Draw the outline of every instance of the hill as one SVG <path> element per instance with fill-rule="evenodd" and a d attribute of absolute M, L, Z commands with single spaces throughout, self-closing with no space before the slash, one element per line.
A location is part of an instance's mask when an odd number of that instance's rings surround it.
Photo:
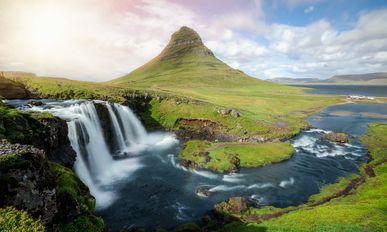
<path fill-rule="evenodd" d="M 387 85 L 387 72 L 381 72 L 379 73 L 353 74 L 345 75 L 336 75 L 327 79 L 307 78 L 281 78 L 283 77 L 278 78 L 274 78 L 269 81 L 276 83 L 291 85 L 309 85 L 318 84 L 327 85 L 331 84 L 348 85 Z"/>
<path fill-rule="evenodd" d="M 109 82 L 122 85 L 126 83 L 140 87 L 163 88 L 172 86 L 183 87 L 188 87 L 192 88 L 204 86 L 241 86 L 263 84 L 264 82 L 249 76 L 238 70 L 233 69 L 215 57 L 212 51 L 205 46 L 197 32 L 187 27 L 182 27 L 172 35 L 168 44 L 160 54 L 142 66 L 127 75 Z"/>
<path fill-rule="evenodd" d="M 18 83 L 8 78 L 9 77 L 8 72 L 0 72 L 0 99 L 3 98 L 10 99 L 25 98 L 29 96 L 29 94 L 20 83 Z"/>
<path fill-rule="evenodd" d="M 279 78 L 274 78 L 269 80 L 269 81 L 274 83 L 290 85 L 295 84 L 293 85 L 308 83 L 318 83 L 322 81 L 321 79 L 313 78 L 297 78 L 281 77 L 277 77 Z"/>
<path fill-rule="evenodd" d="M 324 81 L 327 83 L 349 83 L 358 84 L 356 83 L 363 84 L 387 84 L 387 72 L 382 72 L 380 73 L 372 73 L 362 74 L 342 75 L 336 75 Z"/>

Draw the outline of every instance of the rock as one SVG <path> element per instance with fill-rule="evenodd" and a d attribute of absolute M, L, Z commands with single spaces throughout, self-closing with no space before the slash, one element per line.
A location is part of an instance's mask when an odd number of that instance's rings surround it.
<path fill-rule="evenodd" d="M 42 106 L 46 104 L 41 101 L 33 100 L 32 100 L 28 102 L 29 105 L 34 106 Z"/>
<path fill-rule="evenodd" d="M 232 172 L 238 172 L 240 168 L 240 160 L 236 154 L 229 154 L 228 156 L 230 164 L 231 164 L 231 167 L 229 171 Z"/>
<path fill-rule="evenodd" d="M 231 116 L 235 118 L 236 118 L 240 117 L 240 113 L 237 111 L 238 110 L 232 109 L 230 113 Z"/>
<path fill-rule="evenodd" d="M 195 191 L 196 195 L 198 195 L 200 197 L 206 198 L 210 196 L 210 194 L 211 194 L 209 190 L 210 188 L 210 186 L 199 186 Z"/>
<path fill-rule="evenodd" d="M 348 143 L 349 139 L 348 141 L 348 136 L 344 133 L 329 133 L 325 135 L 324 134 L 323 138 L 332 142 L 343 143 Z"/>
<path fill-rule="evenodd" d="M 41 120 L 42 129 L 41 132 L 43 137 L 38 137 L 34 136 L 30 142 L 39 148 L 44 150 L 46 154 L 48 159 L 63 165 L 67 167 L 72 167 L 75 161 L 76 157 L 76 153 L 72 148 L 70 142 L 68 138 L 68 129 L 67 124 L 65 121 L 58 118 L 51 119 Z"/>
<path fill-rule="evenodd" d="M 242 127 L 240 123 L 239 122 L 236 124 L 236 128 L 241 129 Z"/>
<path fill-rule="evenodd" d="M 227 212 L 232 213 L 241 213 L 247 210 L 248 208 L 247 200 L 243 197 L 233 197 L 229 199 L 228 202 L 223 202 L 219 204 L 215 205 L 215 211 L 222 214 Z"/>
<path fill-rule="evenodd" d="M 1 155 L 7 157 L 0 160 L 0 196 L 0 207 L 13 206 L 17 208 L 24 209 L 28 211 L 30 215 L 36 217 L 40 216 L 45 224 L 51 222 L 54 218 L 58 210 L 56 199 L 56 178 L 54 174 L 50 172 L 49 165 L 45 162 L 44 153 L 42 150 L 38 150 L 32 147 L 28 148 L 21 146 L 18 148 L 13 147 L 12 149 L 23 149 L 19 152 L 25 152 L 9 155 Z M 7 162 L 7 159 L 13 159 L 12 163 Z"/>
<path fill-rule="evenodd" d="M 218 112 L 219 113 L 223 115 L 227 115 L 230 114 L 231 110 L 229 109 L 219 109 Z"/>

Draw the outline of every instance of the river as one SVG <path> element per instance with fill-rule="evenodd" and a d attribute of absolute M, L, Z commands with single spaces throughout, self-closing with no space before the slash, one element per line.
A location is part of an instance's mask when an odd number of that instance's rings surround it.
<path fill-rule="evenodd" d="M 237 174 L 219 174 L 202 170 L 188 170 L 179 165 L 177 155 L 181 148 L 181 144 L 174 135 L 166 132 L 148 133 L 128 107 L 99 101 L 72 100 L 68 101 L 44 100 L 45 106 L 28 106 L 26 101 L 15 100 L 5 102 L 22 110 L 34 110 L 50 112 L 66 120 L 69 126 L 69 137 L 73 148 L 77 151 L 76 172 L 83 182 L 88 185 L 97 202 L 97 214 L 101 215 L 112 232 L 138 227 L 150 229 L 158 227 L 169 229 L 186 222 L 194 221 L 199 222 L 202 217 L 209 214 L 215 204 L 234 196 L 243 196 L 249 199 L 250 203 L 257 207 L 268 205 L 283 207 L 300 204 L 307 201 L 308 197 L 319 192 L 323 185 L 335 182 L 341 177 L 357 173 L 360 165 L 366 161 L 367 149 L 359 141 L 359 137 L 366 132 L 367 124 L 371 122 L 387 122 L 387 104 L 357 104 L 332 106 L 319 114 L 308 118 L 308 122 L 316 128 L 304 131 L 289 141 L 297 149 L 292 158 L 284 162 L 260 168 L 243 169 Z M 103 104 L 109 111 L 116 147 L 112 153 L 102 134 L 102 129 L 98 115 L 95 110 L 94 104 Z M 349 133 L 351 143 L 345 144 L 332 143 L 321 137 L 330 131 Z M 206 188 L 210 193 L 209 198 L 196 195 L 197 188 Z"/>

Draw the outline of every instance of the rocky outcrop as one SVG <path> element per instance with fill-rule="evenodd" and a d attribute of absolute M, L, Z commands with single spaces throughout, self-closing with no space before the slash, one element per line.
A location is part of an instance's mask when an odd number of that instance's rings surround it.
<path fill-rule="evenodd" d="M 223 202 L 219 204 L 215 205 L 215 210 L 217 213 L 222 214 L 227 212 L 232 213 L 241 213 L 247 210 L 248 208 L 247 200 L 245 198 L 241 197 L 233 197 L 229 199 L 228 202 Z"/>
<path fill-rule="evenodd" d="M 0 114 L 0 138 L 5 138 L 11 142 L 14 143 L 33 145 L 38 148 L 43 150 L 49 160 L 59 163 L 71 168 L 75 160 L 76 155 L 70 144 L 68 137 L 68 130 L 66 122 L 49 114 L 36 112 L 32 113 L 24 113 L 18 112 L 14 109 L 2 106 L 4 114 Z"/>
<path fill-rule="evenodd" d="M 239 110 L 238 112 L 236 109 L 219 109 L 218 112 L 219 114 L 224 115 L 229 115 L 235 118 L 241 117 L 240 116 Z"/>
<path fill-rule="evenodd" d="M 45 151 L 49 160 L 50 160 L 68 167 L 72 167 L 75 161 L 76 155 L 75 151 L 72 148 L 70 142 L 68 138 L 68 128 L 66 122 L 62 120 L 58 119 L 46 119 L 39 122 L 44 126 L 40 134 L 44 137 L 38 138 L 34 137 L 31 143 Z"/>
<path fill-rule="evenodd" d="M 210 120 L 198 119 L 179 119 L 176 124 L 178 125 L 178 130 L 174 133 L 181 139 L 186 141 L 193 139 L 198 139 L 212 141 L 232 141 L 236 140 L 235 136 L 225 134 L 218 132 L 222 129 L 222 125 L 216 122 Z"/>
<path fill-rule="evenodd" d="M 22 84 L 16 82 L 6 78 L 0 73 L 0 98 L 9 99 L 21 99 L 28 98 L 30 95 L 30 93 L 26 90 Z"/>
<path fill-rule="evenodd" d="M 1 106 L 2 114 L 0 118 L 3 128 L 0 132 L 0 168 L 0 208 L 11 207 L 27 211 L 28 215 L 36 219 L 41 219 L 47 231 L 103 231 L 104 227 L 103 220 L 94 215 L 95 199 L 91 196 L 88 188 L 76 176 L 72 169 L 75 158 L 75 154 L 70 145 L 67 135 L 67 126 L 66 122 L 50 115 L 37 113 L 23 113 Z M 24 144 L 17 143 L 18 140 Z"/>
<path fill-rule="evenodd" d="M 344 133 L 328 133 L 323 136 L 323 138 L 332 142 L 343 143 L 348 143 L 349 140 L 347 135 Z"/>
<path fill-rule="evenodd" d="M 46 224 L 52 222 L 58 210 L 56 199 L 56 188 L 57 184 L 55 175 L 50 170 L 48 164 L 45 160 L 45 156 L 44 151 L 29 146 L 17 144 L 0 144 L 0 148 L 3 154 L 0 157 L 0 192 L 1 196 L 0 201 L 0 207 L 13 206 L 17 208 L 27 210 L 30 215 L 36 218 L 41 217 L 43 222 Z M 4 151 L 17 152 L 13 154 L 4 154 Z"/>

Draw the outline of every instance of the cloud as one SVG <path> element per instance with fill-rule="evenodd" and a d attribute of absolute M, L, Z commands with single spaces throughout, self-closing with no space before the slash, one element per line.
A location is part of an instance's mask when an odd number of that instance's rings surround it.
<path fill-rule="evenodd" d="M 322 18 L 304 26 L 294 26 L 282 23 L 267 23 L 261 1 L 251 1 L 250 5 L 235 1 L 227 1 L 227 6 L 220 6 L 221 10 L 217 11 L 216 4 L 211 5 L 211 10 L 204 14 L 200 9 L 207 10 L 204 0 L 193 3 L 189 1 L 118 0 L 114 1 L 90 0 L 75 0 L 61 1 L 39 0 L 30 1 L 16 0 L 1 0 L 0 8 L 0 70 L 14 70 L 27 71 L 50 76 L 64 76 L 84 80 L 99 81 L 108 80 L 126 74 L 158 54 L 167 43 L 171 34 L 184 24 L 198 31 L 206 45 L 221 59 L 232 66 L 260 78 L 269 78 L 278 76 L 301 77 L 327 77 L 337 74 L 387 71 L 387 29 L 384 25 L 387 20 L 387 9 L 362 12 L 346 31 L 340 31 L 326 19 Z M 302 7 L 305 11 L 318 1 L 293 0 L 281 3 L 289 7 Z"/>
<path fill-rule="evenodd" d="M 42 75 L 66 76 L 78 79 L 97 81 L 111 79 L 129 72 L 159 53 L 166 44 L 171 33 L 183 25 L 200 28 L 196 15 L 190 10 L 181 5 L 164 1 L 152 1 L 148 0 L 134 1 L 119 0 L 115 1 L 86 0 L 80 1 L 76 0 L 62 1 L 37 0 L 26 2 L 22 0 L 3 0 L 0 4 L 0 52 L 1 56 L 0 69 L 32 71 Z M 24 65 L 10 65 L 10 63 L 19 63 Z"/>
<path fill-rule="evenodd" d="M 304 13 L 308 14 L 309 13 L 310 13 L 314 11 L 314 6 L 310 6 L 304 9 Z"/>

